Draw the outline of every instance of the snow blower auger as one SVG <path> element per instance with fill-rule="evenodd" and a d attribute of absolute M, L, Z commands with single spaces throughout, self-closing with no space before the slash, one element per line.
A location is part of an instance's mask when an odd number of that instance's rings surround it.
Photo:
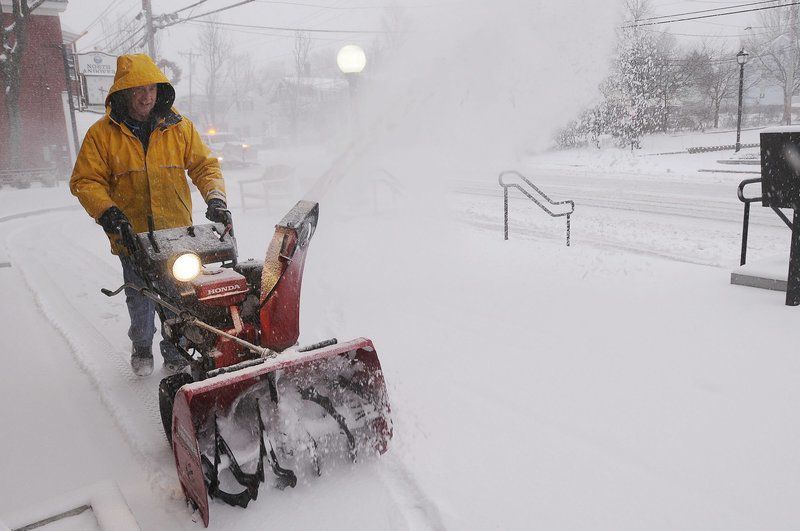
<path fill-rule="evenodd" d="M 386 452 L 392 433 L 389 404 L 380 362 L 370 339 L 360 338 L 341 343 L 334 338 L 304 347 L 296 347 L 299 334 L 299 299 L 306 252 L 318 221 L 318 203 L 299 201 L 277 226 L 264 261 L 238 261 L 231 222 L 135 233 L 129 227 L 122 231 L 123 241 L 133 256 L 144 285 L 126 284 L 114 292 L 101 290 L 112 297 L 127 287 L 135 289 L 155 302 L 168 338 L 189 361 L 191 373 L 181 372 L 162 379 L 159 389 L 159 401 L 165 433 L 171 443 L 183 492 L 208 526 L 210 496 L 243 508 L 256 499 L 260 483 L 266 482 L 281 489 L 295 486 L 299 477 L 314 476 L 343 463 Z"/>

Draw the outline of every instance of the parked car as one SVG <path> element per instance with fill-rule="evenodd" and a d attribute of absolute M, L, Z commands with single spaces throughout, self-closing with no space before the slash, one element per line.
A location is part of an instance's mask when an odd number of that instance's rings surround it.
<path fill-rule="evenodd" d="M 223 165 L 230 166 L 244 166 L 256 163 L 256 152 L 253 148 L 234 133 L 210 131 L 201 137 L 212 152 L 212 155 L 217 157 Z"/>

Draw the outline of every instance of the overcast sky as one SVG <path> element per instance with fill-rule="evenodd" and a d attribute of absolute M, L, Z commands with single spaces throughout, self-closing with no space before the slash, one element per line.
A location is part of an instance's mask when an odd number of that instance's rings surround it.
<path fill-rule="evenodd" d="M 385 6 L 394 3 L 402 6 L 411 17 L 435 16 L 443 11 L 456 11 L 491 6 L 492 2 L 476 0 L 257 0 L 218 14 L 222 22 L 237 24 L 323 30 L 349 30 L 382 31 L 381 19 L 386 13 Z M 62 15 L 63 23 L 78 33 L 89 27 L 89 33 L 79 40 L 79 50 L 89 50 L 103 38 L 102 24 L 96 19 L 101 13 L 108 22 L 122 16 L 130 18 L 141 11 L 141 0 L 70 0 L 68 9 Z M 746 26 L 757 26 L 757 13 L 749 13 L 649 27 L 654 30 L 666 29 L 687 41 L 696 41 L 704 37 L 712 42 L 729 42 L 736 47 Z M 262 63 L 290 58 L 294 35 L 292 31 L 270 30 L 240 27 L 227 27 L 233 37 L 238 51 L 249 51 Z M 190 22 L 162 31 L 160 40 L 164 55 L 180 63 L 179 51 L 188 51 L 196 45 L 196 32 L 204 23 Z M 651 0 L 655 16 L 668 15 L 744 4 L 750 0 Z M 316 49 L 336 48 L 350 41 L 367 46 L 377 35 L 368 33 L 334 33 L 320 32 L 311 34 Z M 173 12 L 196 2 L 198 0 L 152 0 L 154 15 Z M 236 3 L 241 0 L 207 0 L 200 5 L 180 13 L 183 17 L 199 14 Z"/>
<path fill-rule="evenodd" d="M 530 17 L 510 31 L 543 33 L 539 26 L 544 19 L 535 9 L 529 14 L 524 13 L 533 5 L 547 6 L 556 25 L 548 22 L 547 33 L 571 35 L 576 26 L 592 38 L 577 43 L 568 50 L 552 46 L 553 39 L 539 39 L 531 43 L 540 57 L 568 57 L 587 55 L 594 60 L 607 64 L 611 51 L 604 39 L 613 40 L 614 27 L 618 27 L 623 0 L 605 0 L 590 2 L 594 20 L 571 10 L 570 3 L 563 0 L 530 1 L 507 0 L 256 0 L 248 4 L 232 8 L 219 14 L 219 22 L 240 26 L 226 26 L 236 53 L 247 53 L 256 65 L 283 63 L 289 68 L 295 36 L 293 28 L 317 30 L 309 34 L 312 40 L 312 52 L 327 57 L 334 65 L 336 52 L 343 44 L 358 43 L 368 50 L 381 35 L 388 4 L 398 4 L 412 24 L 412 38 L 417 39 L 420 31 L 431 32 L 442 38 L 429 40 L 429 47 L 437 48 L 454 32 L 463 43 L 470 40 L 469 31 L 481 31 L 491 24 L 500 24 L 496 36 L 503 38 L 503 27 L 514 19 L 513 10 Z M 120 17 L 130 20 L 141 11 L 141 0 L 70 0 L 67 10 L 61 15 L 63 25 L 76 32 L 89 31 L 78 42 L 78 51 L 89 51 L 104 39 L 103 19 L 107 31 L 114 27 L 112 23 Z M 747 26 L 758 32 L 758 13 L 748 13 L 648 27 L 654 31 L 668 29 L 686 47 L 704 38 L 713 43 L 726 43 L 729 48 L 737 49 Z M 197 34 L 207 24 L 198 20 L 180 24 L 159 32 L 159 56 L 176 62 L 182 67 L 185 81 L 188 70 L 187 58 L 180 53 L 198 52 Z M 652 0 L 653 16 L 671 15 L 743 4 L 751 0 Z M 193 16 L 237 3 L 242 0 L 207 0 L 200 5 L 180 12 L 181 17 Z M 199 0 L 152 0 L 154 15 L 175 12 Z M 202 68 L 196 65 L 194 86 L 197 91 L 203 78 Z M 188 83 L 183 81 L 176 88 L 179 94 L 187 94 Z M 604 49 L 605 58 L 588 48 L 598 46 Z M 267 26 L 286 29 L 264 29 L 244 26 Z M 142 25 L 142 20 L 132 22 L 134 28 Z M 463 28 L 464 23 L 475 24 L 474 28 Z M 505 10 L 505 18 L 494 16 Z M 354 32 L 337 34 L 334 30 Z M 609 37 L 596 37 L 597 32 Z"/>

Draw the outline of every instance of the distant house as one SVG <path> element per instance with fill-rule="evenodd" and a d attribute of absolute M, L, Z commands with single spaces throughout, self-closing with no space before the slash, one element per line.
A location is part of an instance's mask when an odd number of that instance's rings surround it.
<path fill-rule="evenodd" d="M 232 132 L 256 144 L 270 145 L 293 141 L 312 141 L 331 133 L 348 109 L 348 85 L 345 79 L 289 76 L 265 81 L 248 90 L 222 92 L 216 99 L 216 123 L 211 123 L 208 100 L 204 95 L 193 95 L 190 107 L 188 97 L 180 97 L 176 104 L 181 112 L 187 114 L 202 131 L 212 127 L 218 131 Z"/>
<path fill-rule="evenodd" d="M 341 78 L 297 77 L 290 76 L 279 80 L 271 94 L 268 103 L 274 111 L 278 136 L 302 142 L 319 140 L 337 129 L 337 123 L 344 121 L 349 107 L 348 97 L 349 89 L 347 81 Z"/>
<path fill-rule="evenodd" d="M 66 91 L 65 71 L 62 47 L 63 39 L 59 16 L 67 7 L 67 0 L 47 0 L 31 14 L 27 24 L 28 36 L 22 66 L 22 87 L 19 104 L 22 123 L 21 163 L 23 168 L 36 168 L 63 165 L 69 151 L 66 114 L 62 93 Z M 9 163 L 8 133 L 9 122 L 5 104 L 5 90 L 0 90 L 0 169 Z M 8 26 L 12 19 L 12 0 L 0 0 L 3 13 L 0 18 L 3 27 Z"/>
<path fill-rule="evenodd" d="M 238 95 L 235 91 L 224 91 L 217 95 L 215 106 L 215 121 L 211 118 L 209 98 L 202 94 L 194 94 L 191 99 L 187 96 L 177 97 L 176 105 L 181 113 L 186 115 L 203 131 L 210 129 L 221 131 L 231 132 L 256 143 L 260 142 L 260 138 L 268 134 L 271 121 L 265 102 L 269 99 L 265 94 L 271 92 L 272 83 L 266 83 L 255 87 L 239 89 Z"/>

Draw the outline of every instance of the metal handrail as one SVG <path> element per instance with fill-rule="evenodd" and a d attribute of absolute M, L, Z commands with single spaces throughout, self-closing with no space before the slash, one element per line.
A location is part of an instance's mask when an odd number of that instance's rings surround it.
<path fill-rule="evenodd" d="M 743 225 L 742 234 L 742 244 L 740 261 L 740 265 L 745 265 L 746 258 L 750 211 L 750 204 L 759 201 L 763 201 L 763 196 L 749 198 L 744 196 L 744 189 L 747 185 L 764 182 L 762 178 L 744 179 L 737 187 L 737 196 L 740 201 L 744 203 Z M 772 206 L 772 210 L 778 215 L 791 230 L 792 228 L 792 223 L 784 213 L 776 207 Z"/>
<path fill-rule="evenodd" d="M 523 175 L 517 171 L 513 170 L 506 170 L 499 174 L 498 181 L 504 192 L 504 239 L 508 241 L 508 192 L 509 188 L 516 188 L 552 217 L 557 217 L 566 216 L 566 245 L 570 246 L 570 217 L 574 210 L 575 206 L 574 201 L 570 200 L 560 201 L 556 202 L 552 200 L 539 188 Z M 549 204 L 553 206 L 567 204 L 571 207 L 568 212 L 556 213 L 554 212 L 525 189 L 518 184 L 508 184 L 504 182 L 504 176 L 509 174 L 514 175 L 518 177 L 534 190 Z"/>

